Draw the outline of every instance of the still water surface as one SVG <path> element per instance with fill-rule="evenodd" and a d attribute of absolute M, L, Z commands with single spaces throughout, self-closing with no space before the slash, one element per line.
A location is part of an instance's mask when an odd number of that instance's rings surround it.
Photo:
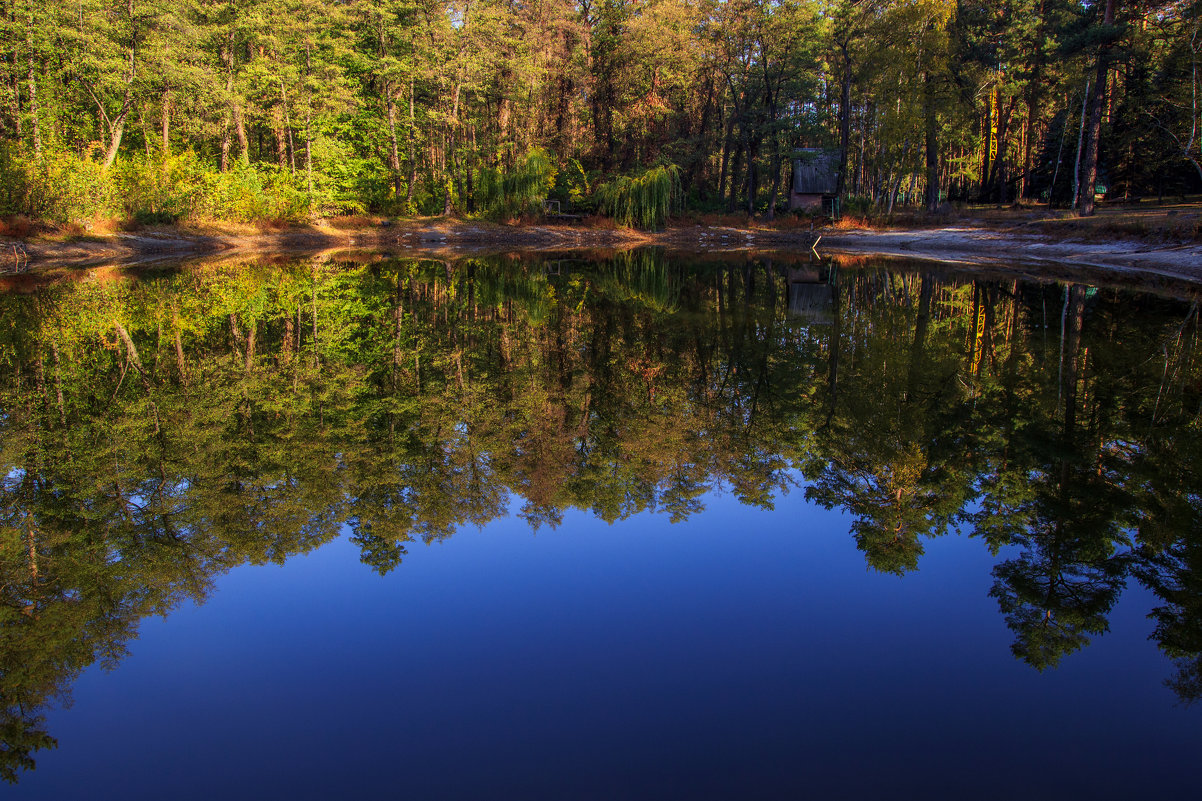
<path fill-rule="evenodd" d="M 1201 365 L 1194 297 L 963 274 L 870 260 L 713 262 L 640 252 L 609 259 L 311 260 L 193 265 L 136 277 L 100 272 L 78 281 L 0 295 L 0 699 L 0 763 L 13 798 L 544 798 L 1193 797 L 1201 736 L 1202 624 Z"/>

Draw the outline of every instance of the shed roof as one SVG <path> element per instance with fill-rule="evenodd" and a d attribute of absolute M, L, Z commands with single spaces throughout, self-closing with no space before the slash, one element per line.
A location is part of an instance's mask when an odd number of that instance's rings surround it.
<path fill-rule="evenodd" d="M 838 179 L 839 150 L 815 148 L 796 150 L 793 165 L 793 192 L 797 194 L 836 194 Z"/>

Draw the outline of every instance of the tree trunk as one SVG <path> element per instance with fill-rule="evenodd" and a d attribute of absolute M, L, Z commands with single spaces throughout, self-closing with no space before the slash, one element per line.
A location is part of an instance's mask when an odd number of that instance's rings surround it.
<path fill-rule="evenodd" d="M 725 196 L 725 190 L 730 162 L 730 147 L 733 135 L 734 115 L 731 114 L 727 116 L 724 127 L 724 134 L 722 142 L 722 151 L 717 191 L 717 196 L 720 202 Z"/>
<path fill-rule="evenodd" d="M 1081 216 L 1091 216 L 1094 211 L 1101 122 L 1107 92 L 1106 88 L 1113 42 L 1108 38 L 1099 47 L 1095 85 L 1090 102 L 1089 118 L 1083 167 L 1079 185 L 1080 203 L 1079 212 Z M 1108 27 L 1113 25 L 1117 8 L 1117 0 L 1107 0 L 1102 24 Z"/>
<path fill-rule="evenodd" d="M 284 120 L 284 129 L 287 139 L 288 163 L 291 175 L 295 177 L 296 169 L 296 158 L 295 147 L 290 117 L 290 111 L 286 93 L 286 89 L 281 80 L 281 96 Z"/>
<path fill-rule="evenodd" d="M 926 201 L 927 211 L 933 213 L 938 211 L 940 195 L 938 162 L 937 123 L 934 92 L 931 76 L 928 72 L 924 79 L 925 90 L 924 97 L 925 129 L 925 150 L 927 174 Z"/>
<path fill-rule="evenodd" d="M 161 115 L 161 142 L 162 152 L 165 157 L 170 153 L 170 116 L 172 100 L 170 86 L 168 85 L 164 90 L 162 98 Z"/>
<path fill-rule="evenodd" d="M 307 94 L 305 105 L 305 157 L 307 200 L 308 210 L 312 215 L 313 207 L 313 182 L 312 159 L 312 115 L 313 99 L 311 94 Z M 306 73 L 312 73 L 310 48 L 307 42 L 305 47 L 306 63 Z"/>
<path fill-rule="evenodd" d="M 1106 101 L 1106 85 L 1111 67 L 1111 50 L 1115 44 L 1107 38 L 1097 50 L 1097 74 L 1094 84 L 1094 93 L 1089 102 L 1089 125 L 1085 142 L 1085 158 L 1081 174 L 1081 185 L 1078 190 L 1081 195 L 1081 216 L 1088 216 L 1094 213 L 1094 192 L 1097 179 L 1097 151 L 1102 132 L 1102 103 Z M 1110 26 L 1114 24 L 1114 12 L 1117 11 L 1118 0 L 1106 0 L 1106 11 L 1102 18 L 1102 25 Z"/>
<path fill-rule="evenodd" d="M 110 141 L 105 155 L 104 164 L 105 168 L 110 168 L 115 161 L 122 141 L 125 123 L 132 106 L 133 56 L 131 51 L 131 74 L 124 93 L 121 111 L 112 120 L 110 128 Z"/>
<path fill-rule="evenodd" d="M 386 103 L 387 119 L 390 139 L 389 166 L 393 176 L 394 198 L 400 198 L 402 180 L 398 141 L 396 126 L 396 107 L 394 94 L 390 86 L 386 85 L 384 91 Z"/>
<path fill-rule="evenodd" d="M 849 43 L 845 41 L 839 44 L 843 62 L 843 77 L 841 91 L 840 126 L 840 149 L 836 196 L 843 199 L 846 189 L 846 176 L 850 135 L 851 62 L 848 47 Z"/>
<path fill-rule="evenodd" d="M 249 165 L 249 142 L 245 126 L 244 116 L 241 104 L 235 99 L 233 102 L 232 114 L 234 122 L 234 127 L 237 140 L 239 147 L 239 161 L 244 166 Z"/>
<path fill-rule="evenodd" d="M 287 168 L 288 164 L 288 153 L 287 136 L 285 129 L 282 110 L 278 109 L 273 113 L 273 131 L 275 138 L 276 146 L 277 164 L 281 170 Z"/>
<path fill-rule="evenodd" d="M 415 85 L 414 78 L 411 77 L 409 100 L 409 112 L 410 122 L 408 136 L 408 149 L 409 173 L 406 191 L 406 211 L 408 211 L 412 204 L 417 171 L 415 147 L 415 120 L 414 101 Z"/>
<path fill-rule="evenodd" d="M 232 99 L 226 109 L 222 137 L 220 163 L 220 172 L 226 172 L 229 168 L 229 158 L 231 146 L 232 104 Z M 226 90 L 227 99 L 232 98 L 233 88 L 233 57 L 231 48 L 222 48 L 221 55 L 227 69 Z M 232 43 L 233 34 L 231 29 L 230 38 Z"/>
<path fill-rule="evenodd" d="M 1080 172 L 1088 103 L 1090 95 L 1090 83 L 1087 79 L 1083 98 L 1076 155 L 1073 176 L 1073 190 L 1071 207 L 1072 211 L 1077 211 L 1081 185 Z"/>

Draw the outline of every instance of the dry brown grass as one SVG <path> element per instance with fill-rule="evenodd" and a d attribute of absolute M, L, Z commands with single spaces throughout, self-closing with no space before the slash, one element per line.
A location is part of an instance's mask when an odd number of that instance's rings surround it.
<path fill-rule="evenodd" d="M 1202 242 L 1202 202 L 1174 204 L 1170 206 L 1150 206 L 1124 205 L 1102 206 L 1092 217 L 1078 217 L 1066 212 L 1048 213 L 1021 224 L 1025 229 L 1070 239 L 1132 239 L 1154 243 L 1191 243 Z"/>
<path fill-rule="evenodd" d="M 377 227 L 380 225 L 382 218 L 374 215 L 358 214 L 339 216 L 329 218 L 328 225 L 332 228 L 339 230 L 354 230 L 366 228 Z"/>
<path fill-rule="evenodd" d="M 833 222 L 832 227 L 837 230 L 868 230 L 883 227 L 878 223 L 863 215 L 845 215 Z"/>
<path fill-rule="evenodd" d="M 38 226 L 27 217 L 23 215 L 14 215 L 0 218 L 0 236 L 15 238 L 26 238 L 38 230 Z"/>
<path fill-rule="evenodd" d="M 278 232 L 298 227 L 295 222 L 280 218 L 274 219 L 263 219 L 257 220 L 251 225 L 256 232 L 263 233 Z"/>

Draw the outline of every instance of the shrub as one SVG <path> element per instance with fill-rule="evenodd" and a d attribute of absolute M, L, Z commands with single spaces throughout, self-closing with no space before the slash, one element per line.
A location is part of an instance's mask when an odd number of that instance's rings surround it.
<path fill-rule="evenodd" d="M 625 225 L 637 225 L 653 230 L 662 226 L 670 212 L 680 204 L 681 190 L 678 167 L 670 164 L 653 168 L 636 177 L 621 176 L 596 188 L 596 196 L 603 211 Z"/>
<path fill-rule="evenodd" d="M 71 152 L 44 152 L 40 157 L 31 157 L 5 148 L 0 150 L 0 182 L 4 187 L 2 200 L 4 213 L 26 215 L 32 218 L 60 223 L 111 215 L 117 211 L 116 192 L 108 171 L 89 157 Z"/>
<path fill-rule="evenodd" d="M 295 179 L 289 171 L 270 165 L 239 165 L 224 173 L 213 171 L 205 173 L 198 201 L 191 215 L 202 218 L 246 222 L 265 220 L 299 221 L 308 218 L 310 209 L 309 198 L 298 175 Z"/>
<path fill-rule="evenodd" d="M 126 213 L 140 224 L 160 224 L 174 222 L 181 218 L 191 216 L 196 208 L 208 168 L 190 150 L 177 155 L 150 157 L 135 157 L 118 162 L 113 169 L 114 181 Z"/>
<path fill-rule="evenodd" d="M 528 152 L 524 160 L 508 172 L 498 168 L 485 168 L 479 171 L 477 199 L 482 212 L 488 216 L 509 218 L 542 213 L 542 204 L 554 185 L 557 171 L 546 151 L 536 148 Z"/>

